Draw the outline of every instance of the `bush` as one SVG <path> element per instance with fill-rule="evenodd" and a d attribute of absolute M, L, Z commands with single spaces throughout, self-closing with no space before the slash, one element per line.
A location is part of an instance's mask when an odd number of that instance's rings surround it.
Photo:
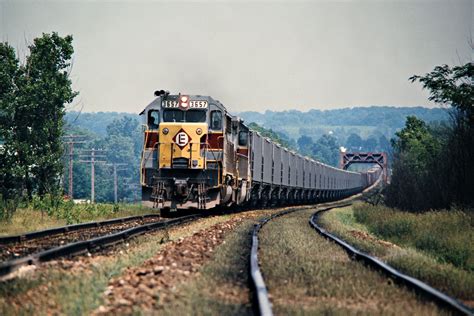
<path fill-rule="evenodd" d="M 0 193 L 0 221 L 10 221 L 18 206 L 19 202 L 17 199 L 10 199 L 4 200 Z"/>

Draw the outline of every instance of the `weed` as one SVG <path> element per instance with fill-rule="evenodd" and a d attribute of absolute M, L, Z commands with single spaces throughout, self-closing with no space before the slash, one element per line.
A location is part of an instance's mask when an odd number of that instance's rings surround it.
<path fill-rule="evenodd" d="M 0 235 L 7 235 L 18 234 L 30 231 L 84 222 L 108 219 L 127 216 L 142 215 L 148 213 L 153 213 L 152 209 L 136 204 L 74 204 L 73 201 L 62 201 L 58 204 L 54 201 L 47 198 L 41 199 L 34 197 L 30 203 L 23 203 L 21 206 L 7 221 L 5 218 L 0 226 Z M 2 219 L 1 206 L 0 204 L 0 220 Z"/>
<path fill-rule="evenodd" d="M 417 214 L 410 213 L 397 210 L 382 206 L 374 206 L 366 204 L 359 204 L 354 207 L 354 215 L 357 221 L 367 226 L 369 231 L 380 237 L 404 246 L 413 247 L 429 254 L 435 257 L 441 262 L 450 263 L 457 267 L 470 271 L 474 271 L 474 239 L 472 218 L 469 214 L 459 211 L 433 211 Z"/>
<path fill-rule="evenodd" d="M 459 232 L 456 227 L 463 229 L 469 224 L 468 215 L 458 212 L 432 212 L 421 214 L 413 214 L 386 208 L 380 206 L 374 207 L 367 204 L 357 204 L 353 207 L 335 209 L 322 215 L 319 222 L 328 230 L 364 251 L 382 258 L 386 262 L 405 273 L 421 280 L 440 290 L 458 298 L 470 301 L 474 296 L 474 273 L 472 273 L 472 252 L 472 244 L 470 231 Z M 404 234 L 394 231 L 397 226 Z M 383 227 L 390 227 L 386 232 Z"/>

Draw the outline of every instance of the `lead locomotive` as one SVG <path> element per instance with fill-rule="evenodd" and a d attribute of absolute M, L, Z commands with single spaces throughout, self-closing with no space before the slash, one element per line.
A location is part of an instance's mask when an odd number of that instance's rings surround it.
<path fill-rule="evenodd" d="M 172 209 L 209 209 L 218 205 L 229 206 L 234 204 L 239 205 L 246 203 L 268 205 L 306 203 L 340 198 L 358 192 L 370 184 L 368 175 L 341 170 L 299 155 L 248 129 L 240 118 L 230 115 L 220 102 L 208 96 L 192 95 L 170 95 L 165 90 L 155 91 L 155 100 L 148 105 L 142 113 L 145 125 L 141 170 L 142 198 L 144 204 L 166 211 Z M 377 178 L 372 175 L 370 179 Z"/>

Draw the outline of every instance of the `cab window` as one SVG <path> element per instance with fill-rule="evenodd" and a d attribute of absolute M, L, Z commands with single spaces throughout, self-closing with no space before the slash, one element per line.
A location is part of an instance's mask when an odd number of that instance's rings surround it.
<path fill-rule="evenodd" d="M 148 113 L 148 125 L 150 129 L 157 129 L 159 125 L 160 119 L 159 114 L 159 110 L 150 110 Z"/>
<path fill-rule="evenodd" d="M 215 130 L 221 130 L 222 128 L 222 112 L 220 111 L 212 111 L 211 114 L 211 120 L 210 129 Z"/>
<path fill-rule="evenodd" d="M 185 121 L 188 122 L 206 122 L 206 111 L 200 110 L 188 110 L 185 115 Z"/>
<path fill-rule="evenodd" d="M 176 110 L 172 109 L 173 110 L 164 110 L 163 115 L 163 121 L 166 122 L 184 122 L 184 112 L 180 110 Z"/>
<path fill-rule="evenodd" d="M 174 109 L 168 109 L 163 112 L 163 121 L 166 122 L 206 122 L 206 111 L 200 110 L 191 110 L 185 111 Z"/>
<path fill-rule="evenodd" d="M 246 131 L 240 131 L 239 134 L 239 140 L 238 142 L 239 146 L 247 146 L 248 140 L 248 132 Z"/>

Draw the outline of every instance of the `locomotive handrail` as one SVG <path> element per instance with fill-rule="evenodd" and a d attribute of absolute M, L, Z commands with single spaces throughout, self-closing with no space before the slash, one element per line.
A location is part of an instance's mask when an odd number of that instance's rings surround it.
<path fill-rule="evenodd" d="M 143 164 L 145 159 L 144 160 L 146 146 L 148 141 L 148 134 L 149 136 L 148 129 L 148 125 L 146 125 L 145 136 L 146 134 L 143 147 L 141 160 L 140 165 L 141 170 L 140 175 L 140 182 L 143 186 L 144 184 L 143 180 L 144 176 L 143 174 L 144 172 Z"/>

